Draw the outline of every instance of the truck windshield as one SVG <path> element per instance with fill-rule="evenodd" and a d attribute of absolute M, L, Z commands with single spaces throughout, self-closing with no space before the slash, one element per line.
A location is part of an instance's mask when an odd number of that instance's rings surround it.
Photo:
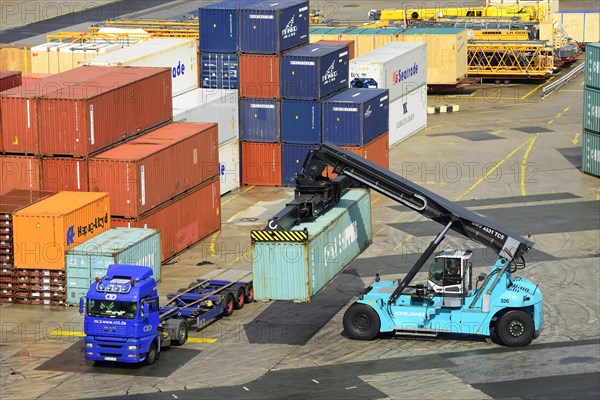
<path fill-rule="evenodd" d="M 134 319 L 137 313 L 137 303 L 131 302 L 108 300 L 97 300 L 89 299 L 88 302 L 87 312 L 88 316 L 109 318 L 113 318 Z"/>

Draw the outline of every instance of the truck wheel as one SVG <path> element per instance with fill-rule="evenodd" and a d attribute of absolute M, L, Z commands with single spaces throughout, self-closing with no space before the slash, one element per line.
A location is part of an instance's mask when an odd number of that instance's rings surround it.
<path fill-rule="evenodd" d="M 360 340 L 371 340 L 375 338 L 379 332 L 380 326 L 380 318 L 372 307 L 359 303 L 355 303 L 347 310 L 344 316 L 343 321 L 344 330 L 351 339 Z"/>
<path fill-rule="evenodd" d="M 518 347 L 528 345 L 532 340 L 534 332 L 534 324 L 530 315 L 521 310 L 510 310 L 501 316 L 497 326 L 497 333 L 501 342 L 505 345 L 511 347 Z"/>
<path fill-rule="evenodd" d="M 254 300 L 254 296 L 253 287 L 254 286 L 250 285 L 247 290 L 245 301 L 247 303 L 252 303 Z"/>
<path fill-rule="evenodd" d="M 180 346 L 186 343 L 188 336 L 188 327 L 186 322 L 182 320 L 180 321 L 179 321 L 175 328 L 174 332 L 176 336 L 173 341 L 173 344 L 176 345 Z"/>
<path fill-rule="evenodd" d="M 156 341 L 153 341 L 151 345 L 145 361 L 146 365 L 151 365 L 155 363 L 155 362 L 158 358 L 158 349 Z"/>
<path fill-rule="evenodd" d="M 235 300 L 234 308 L 237 310 L 243 308 L 243 307 L 245 303 L 245 293 L 243 288 L 241 287 L 240 287 L 237 292 L 235 297 L 236 301 Z"/>
<path fill-rule="evenodd" d="M 223 315 L 226 316 L 230 316 L 233 314 L 234 306 L 235 303 L 233 295 L 229 293 L 226 298 L 223 310 Z"/>

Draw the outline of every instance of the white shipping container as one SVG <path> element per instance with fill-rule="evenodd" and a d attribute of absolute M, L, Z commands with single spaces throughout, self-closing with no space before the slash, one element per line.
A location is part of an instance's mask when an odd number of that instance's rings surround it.
<path fill-rule="evenodd" d="M 239 138 L 238 90 L 220 89 L 201 89 L 199 88 L 173 98 L 173 121 L 190 122 L 216 122 L 218 125 L 219 144 L 221 145 L 235 139 Z"/>
<path fill-rule="evenodd" d="M 426 84 L 427 76 L 427 44 L 423 42 L 392 42 L 351 60 L 349 65 L 350 79 L 350 87 L 389 88 L 390 102 Z"/>
<path fill-rule="evenodd" d="M 404 140 L 427 126 L 427 85 L 422 85 L 421 87 L 408 93 L 397 99 L 389 104 L 389 148 Z"/>
<path fill-rule="evenodd" d="M 151 39 L 135 45 L 123 48 L 117 51 L 87 60 L 81 62 L 80 65 L 111 66 L 170 67 L 172 75 L 172 92 L 175 96 L 198 87 L 198 59 L 196 43 L 195 39 L 175 38 L 161 38 L 159 39 Z"/>
<path fill-rule="evenodd" d="M 220 187 L 220 194 L 223 195 L 240 187 L 240 153 L 239 140 L 236 139 L 219 146 L 220 179 L 221 180 Z"/>

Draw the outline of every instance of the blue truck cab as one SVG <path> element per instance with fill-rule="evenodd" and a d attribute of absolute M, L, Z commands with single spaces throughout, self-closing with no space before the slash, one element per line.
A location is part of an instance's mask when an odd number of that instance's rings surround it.
<path fill-rule="evenodd" d="M 160 349 L 160 324 L 157 286 L 152 274 L 152 269 L 148 267 L 129 265 L 111 265 L 108 270 L 106 276 L 99 278 L 90 286 L 86 296 L 84 327 L 85 339 L 85 359 L 92 361 L 113 361 L 131 363 L 138 363 L 144 361 L 150 356 L 151 360 L 157 356 Z"/>

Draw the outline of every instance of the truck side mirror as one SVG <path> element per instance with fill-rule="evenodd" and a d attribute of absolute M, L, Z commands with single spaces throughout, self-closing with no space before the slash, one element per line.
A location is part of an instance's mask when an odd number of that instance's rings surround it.
<path fill-rule="evenodd" d="M 149 311 L 150 308 L 148 303 L 143 303 L 142 311 L 143 313 L 142 318 L 149 315 L 150 312 Z"/>
<path fill-rule="evenodd" d="M 85 303 L 84 302 L 85 299 L 82 297 L 81 296 L 79 303 L 79 312 L 81 316 L 84 312 Z"/>

